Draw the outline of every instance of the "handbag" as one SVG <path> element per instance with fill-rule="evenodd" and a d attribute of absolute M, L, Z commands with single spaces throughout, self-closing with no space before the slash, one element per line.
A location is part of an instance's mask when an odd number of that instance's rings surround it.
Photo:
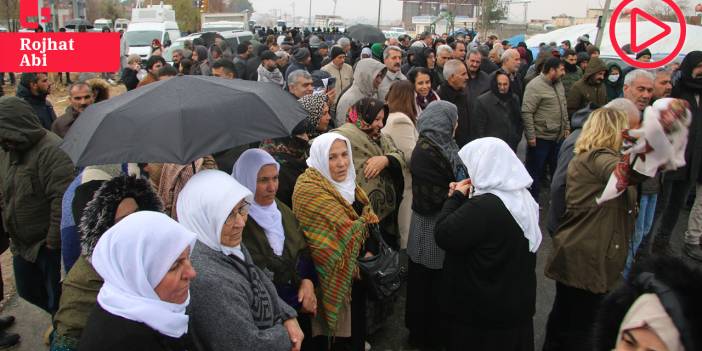
<path fill-rule="evenodd" d="M 402 280 L 402 271 L 399 253 L 391 248 L 383 239 L 378 224 L 373 224 L 369 226 L 370 234 L 379 242 L 379 252 L 375 256 L 358 258 L 358 263 L 362 278 L 367 283 L 369 296 L 373 299 L 378 300 L 382 300 L 395 294 L 400 289 Z"/>

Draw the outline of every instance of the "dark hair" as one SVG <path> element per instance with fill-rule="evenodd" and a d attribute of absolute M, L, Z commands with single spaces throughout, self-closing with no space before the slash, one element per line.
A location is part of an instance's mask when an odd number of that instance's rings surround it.
<path fill-rule="evenodd" d="M 148 59 L 145 66 L 147 70 L 147 71 L 151 71 L 153 67 L 157 62 L 161 62 L 161 64 L 165 66 L 166 62 L 164 58 L 160 56 L 156 55 L 151 55 Z"/>
<path fill-rule="evenodd" d="M 247 52 L 250 44 L 247 44 L 247 42 L 243 42 L 237 45 L 237 54 L 243 54 Z"/>
<path fill-rule="evenodd" d="M 465 43 L 461 41 L 456 40 L 452 42 L 448 45 L 454 50 L 456 50 L 456 48 L 459 44 L 464 46 L 464 50 L 467 47 Z"/>
<path fill-rule="evenodd" d="M 416 124 L 417 113 L 414 96 L 415 92 L 414 84 L 406 79 L 392 84 L 386 97 L 386 102 L 389 108 L 389 113 L 398 112 L 404 113 L 406 115 Z"/>
<path fill-rule="evenodd" d="M 92 87 L 87 83 L 83 81 L 78 81 L 80 82 L 75 82 L 69 85 L 67 90 L 70 96 L 71 93 L 74 88 L 81 87 L 85 87 L 92 92 Z"/>
<path fill-rule="evenodd" d="M 210 48 L 211 54 L 215 54 L 216 53 L 220 56 L 224 55 L 222 50 L 219 46 L 215 45 L 214 45 Z"/>
<path fill-rule="evenodd" d="M 232 73 L 235 78 L 236 76 L 236 71 L 235 66 L 233 62 L 222 58 L 215 61 L 212 66 L 212 69 L 217 69 L 221 68 L 225 70 L 228 73 Z"/>
<path fill-rule="evenodd" d="M 45 72 L 26 72 L 28 73 L 23 73 L 20 78 L 20 84 L 27 88 L 30 88 L 30 84 L 35 83 L 37 83 L 39 78 L 38 75 L 41 74 L 47 75 L 47 73 Z"/>
<path fill-rule="evenodd" d="M 190 70 L 192 66 L 193 62 L 191 59 L 187 58 L 182 58 L 179 64 L 179 68 L 182 70 L 182 74 L 184 75 L 188 75 L 190 74 Z"/>
<path fill-rule="evenodd" d="M 572 49 L 567 49 L 566 51 L 565 49 L 563 56 L 564 58 L 570 56 L 577 56 L 577 53 Z"/>
<path fill-rule="evenodd" d="M 557 70 L 560 66 L 564 65 L 563 60 L 562 62 L 559 58 L 553 57 L 547 58 L 544 62 L 542 69 L 542 73 L 546 74 L 550 72 L 553 68 Z"/>
<path fill-rule="evenodd" d="M 168 76 L 177 76 L 178 74 L 177 70 L 171 65 L 170 64 L 166 64 L 158 70 L 157 75 L 157 77 Z"/>
<path fill-rule="evenodd" d="M 407 76 L 408 80 L 412 82 L 413 86 L 414 85 L 419 74 L 424 74 L 429 76 L 430 77 L 430 81 L 432 80 L 432 76 L 430 71 L 428 68 L 422 67 L 414 67 L 408 72 Z"/>

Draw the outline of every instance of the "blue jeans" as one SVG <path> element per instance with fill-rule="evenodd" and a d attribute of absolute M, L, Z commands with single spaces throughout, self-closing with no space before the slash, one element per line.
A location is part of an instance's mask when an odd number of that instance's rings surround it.
<path fill-rule="evenodd" d="M 636 254 L 644 238 L 648 235 L 651 230 L 655 213 L 658 194 L 642 194 L 640 201 L 639 212 L 635 226 L 635 231 L 631 240 L 625 267 L 623 273 L 625 278 L 628 276 Z"/>
<path fill-rule="evenodd" d="M 52 250 L 42 247 L 39 252 L 34 262 L 28 261 L 18 255 L 13 255 L 13 265 L 17 292 L 19 296 L 31 303 L 41 308 L 53 316 L 58 308 L 61 290 L 60 281 L 61 257 L 60 250 Z"/>
<path fill-rule="evenodd" d="M 530 192 L 538 204 L 539 199 L 539 195 L 541 178 L 544 174 L 545 166 L 549 164 L 549 171 L 552 175 L 556 168 L 558 153 L 562 142 L 551 140 L 545 140 L 536 138 L 536 146 L 532 147 L 530 145 L 527 150 L 526 161 L 526 168 L 533 180 L 530 190 Z"/>

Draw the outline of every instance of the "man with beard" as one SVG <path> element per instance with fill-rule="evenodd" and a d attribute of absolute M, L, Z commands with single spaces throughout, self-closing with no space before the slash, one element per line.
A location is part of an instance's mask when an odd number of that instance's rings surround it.
<path fill-rule="evenodd" d="M 173 66 L 177 71 L 180 71 L 180 63 L 183 58 L 184 58 L 184 53 L 182 49 L 175 49 L 172 54 L 172 58 Z"/>
<path fill-rule="evenodd" d="M 79 116 L 89 105 L 93 103 L 94 96 L 91 87 L 86 83 L 80 82 L 72 84 L 69 88 L 69 94 L 70 106 L 67 107 L 65 113 L 57 119 L 56 119 L 52 125 L 51 130 L 53 132 L 63 139 Z"/>
<path fill-rule="evenodd" d="M 653 101 L 662 98 L 670 97 L 673 89 L 672 84 L 672 70 L 668 68 L 660 68 L 656 70 L 654 84 Z"/>
<path fill-rule="evenodd" d="M 435 69 L 437 72 L 437 76 L 439 79 L 438 84 L 444 83 L 445 79 L 443 73 L 444 64 L 449 60 L 452 59 L 453 53 L 452 48 L 448 45 L 441 45 L 436 48 L 435 58 L 436 57 Z"/>
<path fill-rule="evenodd" d="M 559 58 L 551 57 L 545 61 L 540 75 L 532 80 L 526 87 L 521 110 L 525 134 L 528 144 L 526 159 L 526 167 L 533 181 L 530 191 L 534 199 L 538 202 L 541 179 L 548 163 L 551 173 L 556 169 L 558 151 L 562 142 L 570 134 L 570 126 L 563 86 L 560 80 L 564 74 L 564 64 Z"/>
<path fill-rule="evenodd" d="M 261 63 L 257 69 L 258 77 L 258 82 L 269 82 L 277 84 L 282 87 L 284 86 L 284 81 L 283 76 L 280 70 L 278 69 L 276 61 L 278 56 L 271 51 L 267 50 L 261 53 Z"/>
<path fill-rule="evenodd" d="M 236 69 L 232 61 L 224 59 L 219 59 L 213 63 L 212 68 L 212 76 L 227 79 L 236 79 Z"/>
<path fill-rule="evenodd" d="M 699 244 L 702 233 L 702 182 L 700 169 L 702 165 L 702 51 L 694 51 L 687 54 L 680 67 L 681 74 L 680 79 L 672 90 L 672 97 L 682 99 L 688 102 L 692 117 L 685 156 L 686 166 L 675 171 L 664 173 L 663 191 L 664 197 L 661 201 L 663 212 L 657 234 L 654 240 L 652 249 L 653 253 L 662 254 L 671 254 L 670 245 L 672 233 L 690 189 L 694 184 L 696 191 L 696 198 L 689 217 L 688 228 L 684 235 L 684 241 L 683 252 L 688 256 L 698 261 L 702 261 L 702 249 Z"/>
<path fill-rule="evenodd" d="M 378 97 L 380 100 L 385 101 L 385 97 L 389 91 L 391 86 L 394 82 L 407 79 L 401 71 L 402 51 L 398 46 L 389 46 L 384 50 L 383 55 L 384 63 L 387 69 L 387 72 L 383 80 L 378 88 Z"/>
<path fill-rule="evenodd" d="M 577 111 L 591 103 L 593 103 L 598 106 L 604 106 L 607 102 L 607 95 L 606 88 L 604 84 L 604 77 L 607 72 L 607 68 L 604 62 L 596 56 L 590 59 L 587 69 L 582 78 L 573 85 L 567 96 L 568 115 L 571 116 Z"/>
<path fill-rule="evenodd" d="M 578 59 L 575 51 L 569 49 L 564 51 L 563 57 L 564 65 L 566 73 L 562 80 L 565 91 L 567 97 L 570 91 L 570 90 L 575 83 L 581 79 L 583 75 L 583 71 L 577 64 Z"/>
<path fill-rule="evenodd" d="M 16 95 L 26 101 L 34 110 L 43 128 L 50 130 L 53 123 L 57 118 L 52 105 L 47 99 L 51 88 L 51 83 L 49 82 L 47 73 L 39 72 L 41 73 L 22 73 L 20 80 L 20 84 L 18 85 Z"/>

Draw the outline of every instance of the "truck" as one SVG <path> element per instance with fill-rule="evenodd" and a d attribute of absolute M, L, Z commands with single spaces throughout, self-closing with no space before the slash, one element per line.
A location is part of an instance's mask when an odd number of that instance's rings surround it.
<path fill-rule="evenodd" d="M 151 53 L 151 44 L 154 39 L 158 39 L 164 47 L 170 46 L 171 42 L 181 37 L 181 33 L 175 18 L 175 12 L 170 5 L 164 5 L 162 1 L 159 5 L 150 5 L 145 8 L 138 7 L 132 9 L 132 17 L 128 27 L 125 33 L 129 54 L 137 54 L 145 61 Z"/>
<path fill-rule="evenodd" d="M 231 31 L 233 30 L 238 31 L 249 30 L 249 12 L 240 12 L 238 13 L 205 13 L 201 14 L 201 31 L 214 31 L 218 32 L 223 31 Z"/>
<path fill-rule="evenodd" d="M 345 26 L 344 20 L 340 16 L 328 15 L 315 15 L 313 26 L 316 27 L 331 28 L 338 27 L 342 31 L 344 30 Z"/>

